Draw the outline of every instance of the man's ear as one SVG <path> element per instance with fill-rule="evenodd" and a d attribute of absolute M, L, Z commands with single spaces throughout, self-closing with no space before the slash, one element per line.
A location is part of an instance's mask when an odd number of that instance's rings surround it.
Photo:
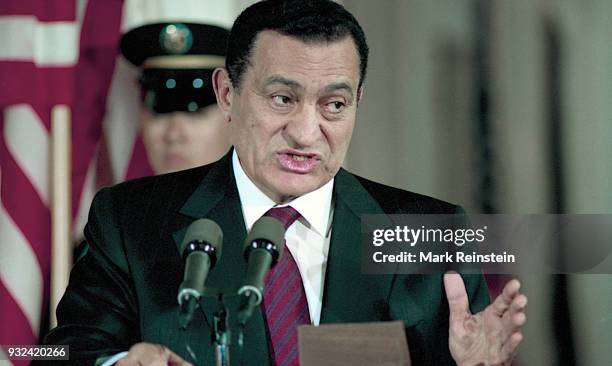
<path fill-rule="evenodd" d="M 226 121 L 230 120 L 231 113 L 231 109 L 232 97 L 234 90 L 228 73 L 226 69 L 222 68 L 218 68 L 214 70 L 212 77 L 213 86 L 215 93 L 218 107 L 219 107 Z"/>

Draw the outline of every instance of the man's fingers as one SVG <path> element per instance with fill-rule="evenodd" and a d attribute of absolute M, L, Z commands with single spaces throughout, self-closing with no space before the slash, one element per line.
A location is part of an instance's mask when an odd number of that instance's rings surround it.
<path fill-rule="evenodd" d="M 523 312 L 526 306 L 528 301 L 527 297 L 523 294 L 520 294 L 514 298 L 511 304 L 510 309 L 511 313 Z"/>
<path fill-rule="evenodd" d="M 511 323 L 512 328 L 512 332 L 516 331 L 515 327 L 517 326 L 516 321 L 512 322 L 513 319 L 521 319 L 525 314 L 525 310 L 527 302 L 527 297 L 522 294 L 517 295 L 512 301 L 508 311 L 507 316 L 504 316 L 505 320 Z M 519 314 L 523 314 L 520 317 Z M 522 327 L 522 324 L 518 325 Z"/>
<path fill-rule="evenodd" d="M 518 332 L 526 322 L 527 320 L 525 313 L 521 312 L 510 317 L 510 323 L 509 332 L 507 333 L 512 334 Z"/>
<path fill-rule="evenodd" d="M 520 283 L 517 279 L 513 279 L 506 284 L 501 294 L 496 298 L 492 304 L 494 310 L 497 315 L 501 317 L 508 309 L 512 303 L 513 299 L 519 294 L 520 287 Z"/>
<path fill-rule="evenodd" d="M 514 356 L 516 352 L 517 348 L 521 341 L 522 341 L 523 337 L 522 333 L 518 332 L 512 334 L 502 347 L 501 352 L 502 360 L 511 360 Z"/>
<path fill-rule="evenodd" d="M 469 315 L 469 303 L 464 283 L 462 277 L 457 273 L 446 273 L 444 276 L 444 282 L 445 290 L 449 305 L 450 314 L 451 318 L 463 317 L 467 312 Z"/>

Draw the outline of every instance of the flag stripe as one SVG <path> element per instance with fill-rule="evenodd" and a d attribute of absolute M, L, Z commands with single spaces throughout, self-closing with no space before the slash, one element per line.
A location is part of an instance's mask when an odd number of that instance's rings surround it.
<path fill-rule="evenodd" d="M 0 360 L 6 360 L 8 359 L 8 356 L 4 353 L 2 349 L 0 349 Z M 12 361 L 1 361 L 0 363 L 1 364 L 2 364 L 1 362 L 6 362 L 6 365 L 9 366 L 14 365 L 10 362 Z M 0 298 L 1 300 L 1 296 Z"/>
<path fill-rule="evenodd" d="M 92 201 L 96 192 L 95 187 L 96 187 L 95 182 L 97 167 L 97 163 L 96 159 L 92 159 L 91 163 L 88 168 L 87 173 L 85 178 L 81 195 L 78 201 L 80 203 L 87 203 Z M 75 220 L 73 224 L 73 237 L 76 241 L 83 236 L 82 230 L 86 223 L 88 217 L 89 205 L 83 204 L 75 206 L 78 207 L 74 216 Z"/>
<path fill-rule="evenodd" d="M 0 93 L 0 107 L 5 107 L 10 105 L 26 103 L 32 105 L 33 109 L 40 115 L 49 115 L 51 107 L 57 104 L 66 104 L 70 105 L 73 98 L 73 92 L 71 88 L 67 88 L 64 86 L 72 84 L 74 77 L 72 69 L 67 67 L 39 68 L 30 62 L 0 61 L 0 78 L 3 92 Z M 48 118 L 44 120 L 49 130 Z"/>
<path fill-rule="evenodd" d="M 3 41 L 4 45 L 0 49 L 0 60 L 19 61 L 30 61 L 39 66 L 71 66 L 75 64 L 78 58 L 79 26 L 77 22 L 40 22 L 33 16 L 0 16 L 0 34 L 10 34 L 10 37 L 4 37 Z"/>
<path fill-rule="evenodd" d="M 4 245 L 0 246 L 0 277 L 7 291 L 23 311 L 34 334 L 38 332 L 41 317 L 40 310 L 43 291 L 43 277 L 34 252 L 23 234 L 11 219 L 4 207 L 0 203 L 0 230 L 3 243 L 10 243 L 10 245 Z M 30 295 L 34 292 L 41 295 L 35 298 Z"/>
<path fill-rule="evenodd" d="M 49 273 L 50 244 L 50 211 L 42 202 L 31 183 L 21 170 L 7 150 L 4 144 L 4 139 L 0 139 L 0 163 L 2 167 L 2 189 L 0 192 L 0 199 L 7 213 L 18 227 L 32 247 L 34 251 L 43 274 Z M 4 233 L 0 231 L 0 239 Z M 5 246 L 4 241 L 0 241 Z"/>
<path fill-rule="evenodd" d="M 28 105 L 21 104 L 5 108 L 4 125 L 4 136 L 7 147 L 11 154 L 35 188 L 39 196 L 45 205 L 49 206 L 49 186 L 48 182 L 49 170 L 48 156 L 49 154 L 49 135 L 45 127 L 38 117 L 35 111 Z"/>
<path fill-rule="evenodd" d="M 30 328 L 24 325 L 28 323 L 28 321 L 24 316 L 19 307 L 13 300 L 4 286 L 2 281 L 0 281 L 0 308 L 3 312 L 0 312 L 0 324 L 2 324 L 3 329 L 7 329 L 8 332 L 0 332 L 0 344 L 29 345 L 37 343 L 37 338 Z M 8 361 L 8 365 L 16 365 L 14 366 L 28 365 L 30 361 Z M 0 365 L 4 365 L 2 361 L 0 361 Z"/>
<path fill-rule="evenodd" d="M 75 19 L 76 5 L 74 0 L 42 0 L 12 1 L 2 0 L 0 3 L 0 14 L 17 16 L 22 15 L 33 15 L 41 21 L 72 21 Z"/>

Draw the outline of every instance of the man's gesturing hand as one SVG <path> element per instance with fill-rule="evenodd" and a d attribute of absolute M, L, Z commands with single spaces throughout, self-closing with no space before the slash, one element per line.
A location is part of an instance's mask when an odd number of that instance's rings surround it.
<path fill-rule="evenodd" d="M 444 277 L 444 284 L 450 310 L 449 331 L 449 346 L 452 357 L 459 366 L 490 365 L 510 365 L 518 345 L 522 339 L 521 327 L 526 323 L 525 308 L 527 301 L 527 297 L 519 292 L 520 284 L 518 280 L 514 279 L 508 282 L 499 296 L 481 312 L 474 315 L 470 313 L 468 299 L 464 283 L 460 275 L 456 273 L 446 273 Z"/>
<path fill-rule="evenodd" d="M 131 347 L 127 355 L 115 364 L 117 366 L 164 366 L 168 365 L 177 366 L 192 366 L 192 364 L 185 361 L 179 356 L 163 345 L 147 343 L 137 343 Z"/>

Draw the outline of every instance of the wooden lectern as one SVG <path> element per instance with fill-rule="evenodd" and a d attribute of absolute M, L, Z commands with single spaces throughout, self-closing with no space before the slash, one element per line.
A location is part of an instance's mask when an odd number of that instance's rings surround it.
<path fill-rule="evenodd" d="M 306 325 L 298 327 L 298 340 L 301 366 L 369 366 L 373 365 L 382 366 L 411 366 L 408 347 L 403 322 L 398 321 L 390 322 L 332 324 L 325 324 L 318 326 Z"/>

